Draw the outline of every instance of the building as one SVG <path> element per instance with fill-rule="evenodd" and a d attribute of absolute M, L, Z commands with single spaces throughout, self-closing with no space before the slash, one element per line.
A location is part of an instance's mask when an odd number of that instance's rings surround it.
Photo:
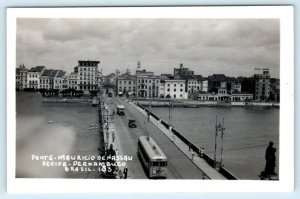
<path fill-rule="evenodd" d="M 137 89 L 137 97 L 142 98 L 158 98 L 159 96 L 160 78 L 161 80 L 160 76 L 154 76 L 152 72 L 148 72 L 144 70 L 144 73 L 138 73 L 140 74 L 136 75 Z"/>
<path fill-rule="evenodd" d="M 145 70 L 146 69 L 141 69 L 141 65 L 140 61 L 137 62 L 136 77 L 136 89 L 137 87 L 136 93 L 136 97 L 141 98 L 157 98 L 159 97 L 160 79 L 161 79 L 160 76 L 156 76 L 155 77 L 154 72 Z"/>
<path fill-rule="evenodd" d="M 208 90 L 208 80 L 204 78 L 202 78 L 201 85 L 201 90 L 202 92 L 206 92 L 207 94 Z"/>
<path fill-rule="evenodd" d="M 275 78 L 271 78 L 270 81 L 270 100 L 272 101 L 279 102 L 280 100 L 280 80 Z"/>
<path fill-rule="evenodd" d="M 255 82 L 255 89 L 254 96 L 255 100 L 260 101 L 269 99 L 270 95 L 270 78 L 269 69 L 262 69 L 256 68 L 255 71 L 255 73 L 253 77 Z"/>
<path fill-rule="evenodd" d="M 71 89 L 79 90 L 78 85 L 79 82 L 78 73 L 73 72 L 72 71 L 68 77 L 68 88 Z"/>
<path fill-rule="evenodd" d="M 185 90 L 185 82 L 187 81 L 180 79 L 165 79 L 164 81 L 163 79 L 164 87 L 163 85 L 164 90 L 164 94 L 163 92 L 165 98 L 180 99 L 187 99 L 188 97 L 187 93 Z"/>
<path fill-rule="evenodd" d="M 78 85 L 79 89 L 80 90 L 81 90 L 86 94 L 90 93 L 88 92 L 90 91 L 97 90 L 98 86 L 98 72 L 99 74 L 98 67 L 98 63 L 99 65 L 100 61 L 85 61 L 79 60 L 78 62 L 78 66 L 74 67 L 74 72 L 77 73 L 78 73 L 79 83 Z"/>
<path fill-rule="evenodd" d="M 124 74 L 122 75 L 120 75 L 117 79 L 117 91 L 118 95 L 124 95 L 129 96 L 136 97 L 137 87 L 136 79 L 136 75 Z"/>
<path fill-rule="evenodd" d="M 16 89 L 19 90 L 24 90 L 22 89 L 27 88 L 27 70 L 24 64 L 22 65 L 20 65 L 19 68 L 16 68 Z"/>
<path fill-rule="evenodd" d="M 238 82 L 233 82 L 229 83 L 229 86 L 227 86 L 231 89 L 229 90 L 230 92 L 231 93 L 236 92 L 241 93 L 242 91 L 242 84 Z"/>
<path fill-rule="evenodd" d="M 35 67 L 34 67 L 29 70 L 28 69 L 27 76 L 27 88 L 31 89 L 35 89 L 35 90 L 40 88 L 40 84 L 39 86 L 40 80 L 40 75 L 44 72 L 45 68 L 45 66 L 37 66 Z"/>
<path fill-rule="evenodd" d="M 188 69 L 190 68 L 184 68 L 182 63 L 181 63 L 179 68 L 174 68 L 174 76 L 181 75 L 179 76 L 184 75 L 194 75 L 194 71 L 190 70 Z"/>
<path fill-rule="evenodd" d="M 51 90 L 54 89 L 54 81 L 53 81 L 55 76 L 57 75 L 58 71 L 58 70 L 49 69 L 45 69 L 43 73 L 40 76 L 40 88 L 43 89 Z"/>
<path fill-rule="evenodd" d="M 53 88 L 56 89 L 60 90 L 60 91 L 68 88 L 67 83 L 68 82 L 65 76 L 66 72 L 61 70 L 58 70 L 58 71 L 53 79 Z"/>
<path fill-rule="evenodd" d="M 221 84 L 226 84 L 227 89 L 229 89 L 229 85 L 232 83 L 238 82 L 236 78 L 232 77 L 228 77 L 223 74 L 214 74 L 210 76 L 209 75 L 207 79 L 208 81 L 208 92 L 216 92 L 216 88 L 217 90 L 220 86 L 221 88 Z"/>

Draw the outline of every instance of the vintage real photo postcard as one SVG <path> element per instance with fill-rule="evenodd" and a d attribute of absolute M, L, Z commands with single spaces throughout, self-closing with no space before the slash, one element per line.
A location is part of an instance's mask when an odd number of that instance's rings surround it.
<path fill-rule="evenodd" d="M 292 191 L 294 182 L 294 80 L 294 60 L 293 6 L 268 6 L 196 7 L 122 7 L 80 8 L 7 8 L 7 186 L 10 193 L 41 193 L 152 192 L 214 192 L 256 191 L 263 192 Z"/>

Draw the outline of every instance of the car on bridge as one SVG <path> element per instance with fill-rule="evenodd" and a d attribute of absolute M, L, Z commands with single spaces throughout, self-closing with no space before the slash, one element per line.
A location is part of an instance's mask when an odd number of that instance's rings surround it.
<path fill-rule="evenodd" d="M 136 121 L 132 119 L 129 119 L 128 126 L 130 128 L 137 128 Z"/>

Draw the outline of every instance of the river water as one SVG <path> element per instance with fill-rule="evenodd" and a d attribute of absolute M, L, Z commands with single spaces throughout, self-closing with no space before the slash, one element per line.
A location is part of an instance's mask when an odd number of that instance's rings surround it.
<path fill-rule="evenodd" d="M 277 151 L 276 155 L 277 161 L 275 171 L 278 174 L 279 146 L 279 109 L 273 108 L 269 109 L 265 109 L 261 107 L 211 107 L 189 108 L 174 108 L 170 111 L 168 108 L 162 107 L 152 107 L 152 112 L 159 116 L 168 123 L 170 120 L 174 128 L 180 132 L 195 145 L 201 147 L 205 147 L 205 152 L 213 158 L 215 149 L 215 131 L 216 115 L 220 123 L 224 117 L 224 126 L 225 128 L 223 140 L 223 165 L 240 179 L 258 179 L 258 176 L 265 166 L 265 160 L 264 155 L 269 142 L 273 141 Z M 217 139 L 217 160 L 221 160 L 221 136 L 219 132 Z M 171 121 L 169 115 L 170 112 L 172 116 Z"/>
<path fill-rule="evenodd" d="M 49 178 L 99 178 L 99 171 L 87 171 L 79 172 L 71 171 L 65 172 L 63 167 L 55 167 L 41 166 L 42 161 L 32 160 L 32 155 L 38 156 L 49 155 L 99 155 L 98 147 L 100 143 L 100 139 L 97 122 L 97 107 L 92 107 L 90 103 L 56 103 L 42 102 L 43 98 L 40 94 L 36 93 L 17 93 L 16 100 L 16 173 L 16 177 Z"/>

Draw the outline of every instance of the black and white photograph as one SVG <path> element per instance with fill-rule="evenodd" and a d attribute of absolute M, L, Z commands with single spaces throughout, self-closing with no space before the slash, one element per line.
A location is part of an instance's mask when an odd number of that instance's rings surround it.
<path fill-rule="evenodd" d="M 224 8 L 224 14 L 220 14 L 220 8 L 209 8 L 202 13 L 200 7 L 152 8 L 68 8 L 64 10 L 58 8 L 39 9 L 28 10 L 20 8 L 11 11 L 15 14 L 11 37 L 15 39 L 8 51 L 12 53 L 12 60 L 8 66 L 11 74 L 8 78 L 11 83 L 10 89 L 12 104 L 8 110 L 12 115 L 14 130 L 8 138 L 8 146 L 12 154 L 9 175 L 13 180 L 53 180 L 57 179 L 80 180 L 125 184 L 150 182 L 154 184 L 194 182 L 202 185 L 209 182 L 238 183 L 250 182 L 265 185 L 270 189 L 272 183 L 292 182 L 292 153 L 287 155 L 293 145 L 292 117 L 293 99 L 293 83 L 290 78 L 293 74 L 292 56 L 293 45 L 287 38 L 291 29 L 287 22 L 293 15 L 280 13 L 280 6 L 275 7 L 279 14 L 258 14 L 249 8 L 249 14 L 231 15 L 247 7 L 235 7 L 231 12 Z M 272 10 L 273 6 L 254 8 L 259 9 Z M 18 11 L 24 11 L 25 15 L 18 16 Z M 282 6 L 283 10 L 292 8 Z"/>

